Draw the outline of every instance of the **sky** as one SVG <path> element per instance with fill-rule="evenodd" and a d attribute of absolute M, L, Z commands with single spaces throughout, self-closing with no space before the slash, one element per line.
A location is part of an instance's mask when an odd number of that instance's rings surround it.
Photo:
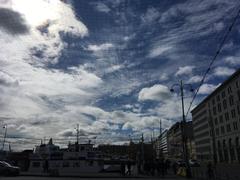
<path fill-rule="evenodd" d="M 76 128 L 78 123 L 80 130 L 80 139 L 83 143 L 89 139 L 94 139 L 94 143 L 104 143 L 123 144 L 129 142 L 130 138 L 138 140 L 143 132 L 145 139 L 159 135 L 159 121 L 162 120 L 162 129 L 166 129 L 176 122 L 181 120 L 181 101 L 178 87 L 176 86 L 173 94 L 168 90 L 182 79 L 185 84 L 191 84 L 193 88 L 197 88 L 224 35 L 237 13 L 240 3 L 236 0 L 181 0 L 87 0 L 0 0 L 0 126 L 7 126 L 7 143 L 10 143 L 13 150 L 31 148 L 40 143 L 40 139 L 48 139 L 52 137 L 54 141 L 62 146 L 67 145 L 68 141 L 73 141 L 76 135 Z M 240 52 L 239 48 L 240 36 L 240 20 L 238 20 L 216 61 L 213 65 L 192 107 L 195 106 L 240 67 Z M 185 109 L 187 109 L 193 95 L 189 86 L 185 86 Z M 6 129 L 0 128 L 1 139 Z M 191 113 L 186 118 L 191 121 Z"/>

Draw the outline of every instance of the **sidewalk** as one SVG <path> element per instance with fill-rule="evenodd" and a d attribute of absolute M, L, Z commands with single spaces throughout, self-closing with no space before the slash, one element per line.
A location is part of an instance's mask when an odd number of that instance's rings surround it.
<path fill-rule="evenodd" d="M 126 179 L 159 179 L 170 180 L 177 179 L 182 180 L 186 180 L 187 178 L 182 177 L 170 174 L 163 177 L 161 176 L 155 176 L 141 175 L 137 175 L 127 176 L 129 175 L 124 176 L 119 173 L 104 173 L 92 174 L 88 174 L 86 173 L 81 175 L 77 175 L 71 174 L 72 175 L 58 176 L 51 175 L 48 173 L 31 173 L 31 174 L 27 172 L 23 172 L 19 175 L 22 176 L 30 176 L 47 177 L 68 177 L 85 178 L 114 178 L 121 179 L 119 178 Z M 193 180 L 193 178 L 191 179 Z"/>

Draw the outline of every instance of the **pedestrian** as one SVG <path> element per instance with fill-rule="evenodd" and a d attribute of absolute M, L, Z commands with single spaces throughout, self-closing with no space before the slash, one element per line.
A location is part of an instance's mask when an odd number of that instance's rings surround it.
<path fill-rule="evenodd" d="M 175 161 L 172 165 L 172 169 L 175 176 L 177 173 L 177 163 Z"/>
<path fill-rule="evenodd" d="M 153 161 L 150 162 L 151 171 L 151 175 L 154 176 L 155 174 L 155 162 Z"/>
<path fill-rule="evenodd" d="M 130 177 L 131 175 L 131 164 L 130 159 L 127 163 L 127 169 L 128 169 L 127 173 Z"/>
<path fill-rule="evenodd" d="M 125 165 L 122 161 L 121 166 L 121 173 L 124 177 L 125 175 Z"/>
<path fill-rule="evenodd" d="M 160 168 L 162 177 L 165 177 L 165 168 L 166 170 L 164 159 L 162 159 L 160 163 Z"/>
<path fill-rule="evenodd" d="M 214 178 L 214 174 L 213 169 L 211 162 L 209 162 L 207 166 L 207 176 L 209 180 L 213 179 Z"/>

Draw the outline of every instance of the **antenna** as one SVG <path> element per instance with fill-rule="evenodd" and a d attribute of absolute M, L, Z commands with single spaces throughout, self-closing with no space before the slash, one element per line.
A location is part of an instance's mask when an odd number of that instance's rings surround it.
<path fill-rule="evenodd" d="M 77 131 L 76 136 L 77 144 L 79 144 L 79 124 L 77 124 L 76 133 Z"/>
<path fill-rule="evenodd" d="M 160 135 L 158 136 L 161 136 L 162 132 L 162 120 L 160 118 L 159 123 L 159 131 Z"/>

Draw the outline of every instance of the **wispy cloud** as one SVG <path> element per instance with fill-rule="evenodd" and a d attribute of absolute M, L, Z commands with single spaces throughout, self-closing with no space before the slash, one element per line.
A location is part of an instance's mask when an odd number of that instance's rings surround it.
<path fill-rule="evenodd" d="M 182 67 L 179 67 L 177 73 L 176 71 L 175 76 L 187 75 L 191 75 L 193 70 L 195 67 L 196 66 L 186 66 Z"/>
<path fill-rule="evenodd" d="M 111 11 L 111 10 L 107 5 L 102 2 L 97 2 L 92 4 L 94 5 L 96 10 L 100 12 L 107 13 Z"/>
<path fill-rule="evenodd" d="M 114 45 L 110 43 L 105 43 L 103 44 L 97 45 L 93 44 L 95 45 L 89 45 L 87 49 L 87 50 L 95 52 L 103 51 L 108 50 L 114 47 Z"/>
<path fill-rule="evenodd" d="M 214 74 L 213 72 L 214 76 L 224 76 L 222 77 L 226 76 L 229 76 L 235 72 L 235 69 L 226 67 L 218 67 L 214 69 Z"/>
<path fill-rule="evenodd" d="M 200 88 L 198 93 L 200 94 L 207 95 L 214 91 L 219 85 L 209 84 L 203 84 Z"/>

